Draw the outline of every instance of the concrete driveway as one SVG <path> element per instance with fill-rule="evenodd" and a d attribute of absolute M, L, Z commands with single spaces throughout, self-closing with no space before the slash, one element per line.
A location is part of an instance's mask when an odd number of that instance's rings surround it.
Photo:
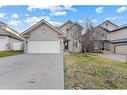
<path fill-rule="evenodd" d="M 24 54 L 15 56 L 12 57 L 0 58 L 0 89 L 64 89 L 64 82 L 63 65 L 63 55 L 59 54 Z"/>
<path fill-rule="evenodd" d="M 98 56 L 106 58 L 117 61 L 122 62 L 126 62 L 126 56 L 125 55 L 113 54 L 101 54 Z"/>

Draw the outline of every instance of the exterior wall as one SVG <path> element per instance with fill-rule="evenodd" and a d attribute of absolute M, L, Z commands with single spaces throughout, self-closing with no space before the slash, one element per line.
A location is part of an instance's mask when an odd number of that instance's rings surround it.
<path fill-rule="evenodd" d="M 99 51 L 103 49 L 108 51 L 110 47 L 109 43 L 105 41 L 109 40 L 108 39 L 108 34 L 109 34 L 106 30 L 102 29 L 105 28 L 106 29 L 111 31 L 112 30 L 116 29 L 118 27 L 114 25 L 107 21 L 105 22 L 100 25 L 101 27 L 99 27 L 99 26 L 94 29 L 94 33 L 92 34 L 94 38 L 93 46 L 91 43 L 91 45 L 95 48 L 92 48 L 96 51 Z M 102 26 L 103 28 L 101 28 Z"/>
<path fill-rule="evenodd" d="M 6 39 L 6 46 L 5 50 L 8 50 L 8 43 L 9 45 L 8 40 L 8 36 L 0 36 L 0 39 Z"/>
<path fill-rule="evenodd" d="M 21 43 L 21 50 L 23 50 L 23 41 L 18 40 L 11 37 L 8 37 L 9 47 L 10 45 L 12 50 L 13 48 L 13 44 L 16 43 Z"/>
<path fill-rule="evenodd" d="M 112 30 L 116 29 L 118 27 L 114 25 L 109 22 L 104 22 L 106 23 L 101 24 L 101 26 L 111 31 Z"/>
<path fill-rule="evenodd" d="M 68 22 L 68 23 L 66 23 L 65 25 L 59 28 L 60 31 L 62 31 L 66 36 L 65 40 L 67 40 L 68 41 L 68 52 L 81 52 L 81 50 L 82 48 L 81 48 L 81 44 L 79 43 L 79 40 L 77 40 L 77 38 L 76 38 L 75 34 L 73 34 L 75 31 L 79 31 L 77 33 L 80 33 L 81 34 L 81 30 L 78 29 L 75 25 L 73 25 L 74 23 Z M 70 29 L 70 27 L 72 28 Z M 72 25 L 73 25 L 73 26 Z M 72 27 L 71 26 L 72 26 Z M 77 44 L 77 45 L 76 45 Z M 76 47 L 77 46 L 77 47 Z"/>
<path fill-rule="evenodd" d="M 109 40 L 113 40 L 120 39 L 127 38 L 127 28 L 125 28 L 114 32 L 108 33 L 107 37 Z"/>
<path fill-rule="evenodd" d="M 67 24 L 59 28 L 59 30 L 63 32 L 65 34 L 67 34 L 67 28 L 69 28 L 72 24 L 73 23 L 69 22 Z"/>
<path fill-rule="evenodd" d="M 77 35 L 81 35 L 81 30 L 80 30 L 75 26 L 74 25 L 71 29 L 71 30 L 68 31 L 68 38 L 70 39 L 69 44 L 69 52 L 81 52 L 82 47 L 81 49 L 81 43 L 79 42 L 80 38 L 78 37 L 82 37 Z M 77 31 L 79 32 L 76 32 Z"/>
<path fill-rule="evenodd" d="M 91 39 L 94 39 L 93 43 L 91 43 L 89 47 L 90 49 L 87 50 L 90 51 L 100 51 L 104 49 L 105 50 L 107 50 L 107 42 L 106 44 L 107 36 L 107 31 L 100 27 L 96 27 L 94 30 L 94 32 L 89 35 L 93 35 L 90 37 L 94 37 Z M 103 45 L 104 45 L 104 46 L 103 47 Z M 92 49 L 92 47 L 93 47 L 93 48 Z"/>
<path fill-rule="evenodd" d="M 40 41 L 43 40 L 41 41 L 45 40 L 50 41 L 55 41 L 60 40 L 58 37 L 59 34 L 54 30 L 45 24 L 42 25 L 38 27 L 34 30 L 30 32 L 29 40 L 33 41 L 31 40 L 36 41 Z"/>
<path fill-rule="evenodd" d="M 28 46 L 28 41 L 60 41 L 60 51 L 63 52 L 63 38 L 59 38 L 60 35 L 62 35 L 58 33 L 47 25 L 45 24 L 43 24 L 41 25 L 37 27 L 35 27 L 37 28 L 29 32 L 30 33 L 25 35 L 29 35 L 29 38 L 25 38 L 26 41 L 24 43 L 24 52 L 28 53 L 27 52 Z"/>
<path fill-rule="evenodd" d="M 122 45 L 127 45 L 127 43 L 121 43 L 111 44 L 111 42 L 109 46 L 109 50 L 111 53 L 115 53 L 115 46 Z"/>
<path fill-rule="evenodd" d="M 93 36 L 95 40 L 107 40 L 107 32 L 101 28 L 99 27 L 97 27 L 94 31 Z"/>
<path fill-rule="evenodd" d="M 13 43 L 17 42 L 22 44 L 21 50 L 23 50 L 23 41 L 18 40 L 8 36 L 0 36 L 0 39 L 6 39 L 6 50 L 12 50 L 13 48 Z"/>

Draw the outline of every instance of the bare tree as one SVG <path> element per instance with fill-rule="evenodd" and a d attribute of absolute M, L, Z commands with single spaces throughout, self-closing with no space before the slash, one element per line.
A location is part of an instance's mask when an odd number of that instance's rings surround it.
<path fill-rule="evenodd" d="M 78 23 L 75 23 L 74 27 L 72 27 L 71 32 L 72 30 L 71 35 L 71 36 L 74 42 L 73 43 L 73 50 L 74 52 L 74 48 L 78 41 L 78 45 L 79 43 L 81 47 L 81 43 L 82 31 L 83 27 Z M 76 40 L 76 44 L 75 42 Z"/>
<path fill-rule="evenodd" d="M 87 20 L 81 23 L 75 23 L 74 26 L 71 27 L 71 32 L 68 32 L 72 34 L 70 34 L 72 39 L 74 40 L 72 41 L 78 41 L 78 45 L 79 43 L 81 47 L 81 49 L 84 49 L 82 50 L 86 52 L 86 50 L 93 40 L 93 32 L 94 34 L 93 27 L 93 23 L 94 25 L 93 19 L 85 19 Z M 75 42 L 73 42 L 73 49 L 74 51 L 75 43 Z M 85 32 L 84 34 L 83 36 L 83 32 Z M 83 30 L 84 27 L 85 30 Z"/>
<path fill-rule="evenodd" d="M 81 39 L 82 47 L 82 48 L 85 53 L 87 49 L 89 49 L 90 44 L 92 44 L 94 40 L 94 29 L 93 25 L 94 25 L 93 19 L 86 19 L 86 21 L 84 23 L 84 30 L 85 28 L 84 33 Z"/>

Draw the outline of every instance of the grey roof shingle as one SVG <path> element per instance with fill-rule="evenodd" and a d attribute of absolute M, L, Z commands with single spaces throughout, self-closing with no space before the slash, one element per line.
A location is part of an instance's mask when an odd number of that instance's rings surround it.
<path fill-rule="evenodd" d="M 24 40 L 22 38 L 9 32 L 7 30 L 3 29 L 0 28 L 0 35 L 7 36 L 9 36 L 15 38 L 19 40 Z"/>
<path fill-rule="evenodd" d="M 122 39 L 110 40 L 110 42 L 115 43 L 122 43 L 127 42 L 127 38 L 124 38 Z"/>

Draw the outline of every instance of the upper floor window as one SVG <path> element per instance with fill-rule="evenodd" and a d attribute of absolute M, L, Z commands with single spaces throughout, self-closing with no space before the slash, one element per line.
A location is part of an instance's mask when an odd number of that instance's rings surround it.
<path fill-rule="evenodd" d="M 100 36 L 105 37 L 105 34 L 103 33 L 100 34 L 102 35 Z"/>
<path fill-rule="evenodd" d="M 69 29 L 67 27 L 66 30 L 67 34 L 69 34 Z"/>
<path fill-rule="evenodd" d="M 108 23 L 106 23 L 106 28 L 108 25 Z"/>

